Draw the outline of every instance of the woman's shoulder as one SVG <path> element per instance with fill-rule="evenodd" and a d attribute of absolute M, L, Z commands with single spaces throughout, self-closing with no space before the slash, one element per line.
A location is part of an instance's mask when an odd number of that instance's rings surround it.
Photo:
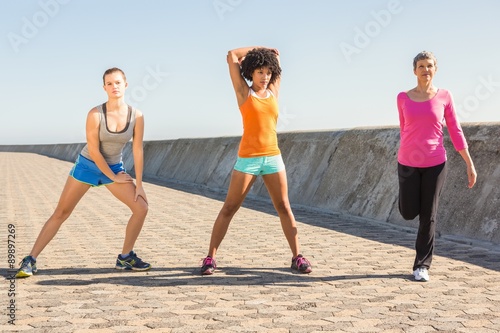
<path fill-rule="evenodd" d="M 399 100 L 405 99 L 409 99 L 408 95 L 408 91 L 410 90 L 405 90 L 407 91 L 402 91 L 398 93 L 397 98 Z"/>
<path fill-rule="evenodd" d="M 99 106 L 95 106 L 90 109 L 88 113 L 89 116 L 94 115 L 92 116 L 98 115 L 102 113 L 102 105 L 97 105 Z"/>
<path fill-rule="evenodd" d="M 104 111 L 105 107 L 105 103 L 101 104 L 95 106 L 90 109 L 89 114 L 94 113 L 102 113 Z"/>
<path fill-rule="evenodd" d="M 134 124 L 135 127 L 139 121 L 140 124 L 141 123 L 143 122 L 144 116 L 142 111 L 141 110 L 129 105 L 129 107 L 131 110 L 131 122 L 135 123 Z"/>
<path fill-rule="evenodd" d="M 438 94 L 442 96 L 447 96 L 447 97 L 451 96 L 451 92 L 449 90 L 441 88 L 438 89 Z"/>
<path fill-rule="evenodd" d="M 453 97 L 452 93 L 448 90 L 447 89 L 439 88 L 436 96 L 435 100 L 441 102 L 439 103 L 452 104 L 453 102 Z"/>
<path fill-rule="evenodd" d="M 136 119 L 142 117 L 143 117 L 143 112 L 141 110 L 134 107 L 130 106 L 132 111 L 132 113 L 135 117 Z"/>

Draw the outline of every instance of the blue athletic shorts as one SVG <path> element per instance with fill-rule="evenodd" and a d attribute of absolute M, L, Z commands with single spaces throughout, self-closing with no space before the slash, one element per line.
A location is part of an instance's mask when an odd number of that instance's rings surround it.
<path fill-rule="evenodd" d="M 111 184 L 113 181 L 100 171 L 96 164 L 91 160 L 86 158 L 80 154 L 77 158 L 75 163 L 73 167 L 70 172 L 70 176 L 71 176 L 78 181 L 90 185 L 94 187 Z M 110 168 L 115 174 L 121 171 L 126 171 L 124 167 L 122 162 L 117 164 L 109 165 Z"/>
<path fill-rule="evenodd" d="M 234 170 L 249 174 L 256 175 L 264 175 L 276 173 L 286 169 L 281 155 L 280 153 L 279 155 L 258 157 L 244 158 L 238 157 L 234 167 Z"/>

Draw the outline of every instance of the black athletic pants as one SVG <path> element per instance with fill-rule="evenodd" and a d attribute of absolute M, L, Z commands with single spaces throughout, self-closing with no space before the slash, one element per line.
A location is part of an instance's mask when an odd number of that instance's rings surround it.
<path fill-rule="evenodd" d="M 413 269 L 414 270 L 420 267 L 430 268 L 432 260 L 434 249 L 436 222 L 439 199 L 446 177 L 447 172 L 445 163 L 431 167 L 421 168 L 409 167 L 398 163 L 399 189 L 399 209 L 402 216 L 405 220 L 413 220 L 418 214 L 419 218 L 419 227 L 415 245 L 416 253 Z"/>

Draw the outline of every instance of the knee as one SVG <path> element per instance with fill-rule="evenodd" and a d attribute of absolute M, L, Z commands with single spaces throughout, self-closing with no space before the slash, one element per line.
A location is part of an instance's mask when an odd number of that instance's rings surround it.
<path fill-rule="evenodd" d="M 57 222 L 62 223 L 71 215 L 72 211 L 73 210 L 61 209 L 56 209 L 53 214 L 52 216 L 52 220 L 59 221 Z"/>
<path fill-rule="evenodd" d="M 147 203 L 143 200 L 139 200 L 135 203 L 137 203 L 133 209 L 133 214 L 136 215 L 144 216 L 145 217 L 147 215 L 149 208 Z"/>
<path fill-rule="evenodd" d="M 236 213 L 239 208 L 239 205 L 235 204 L 227 203 L 225 203 L 221 210 L 219 214 L 225 217 L 231 217 Z"/>
<path fill-rule="evenodd" d="M 417 215 L 402 215 L 403 219 L 406 220 L 411 220 L 415 219 Z"/>
<path fill-rule="evenodd" d="M 401 215 L 405 220 L 412 220 L 415 218 L 419 215 L 419 211 L 416 205 L 403 204 L 403 203 L 400 198 L 398 207 Z"/>
<path fill-rule="evenodd" d="M 406 220 L 411 220 L 415 219 L 418 215 L 418 212 L 412 212 L 401 210 L 400 209 L 401 216 Z"/>
<path fill-rule="evenodd" d="M 276 210 L 279 216 L 280 215 L 291 215 L 292 213 L 290 203 L 287 201 L 281 201 L 274 204 Z"/>

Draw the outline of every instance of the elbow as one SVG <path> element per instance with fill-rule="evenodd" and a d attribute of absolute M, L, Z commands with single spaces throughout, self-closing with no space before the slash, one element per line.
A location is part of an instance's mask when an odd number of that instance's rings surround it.
<path fill-rule="evenodd" d="M 234 63 L 238 63 L 239 61 L 237 54 L 233 51 L 235 50 L 229 50 L 227 54 L 227 61 L 229 64 Z"/>

